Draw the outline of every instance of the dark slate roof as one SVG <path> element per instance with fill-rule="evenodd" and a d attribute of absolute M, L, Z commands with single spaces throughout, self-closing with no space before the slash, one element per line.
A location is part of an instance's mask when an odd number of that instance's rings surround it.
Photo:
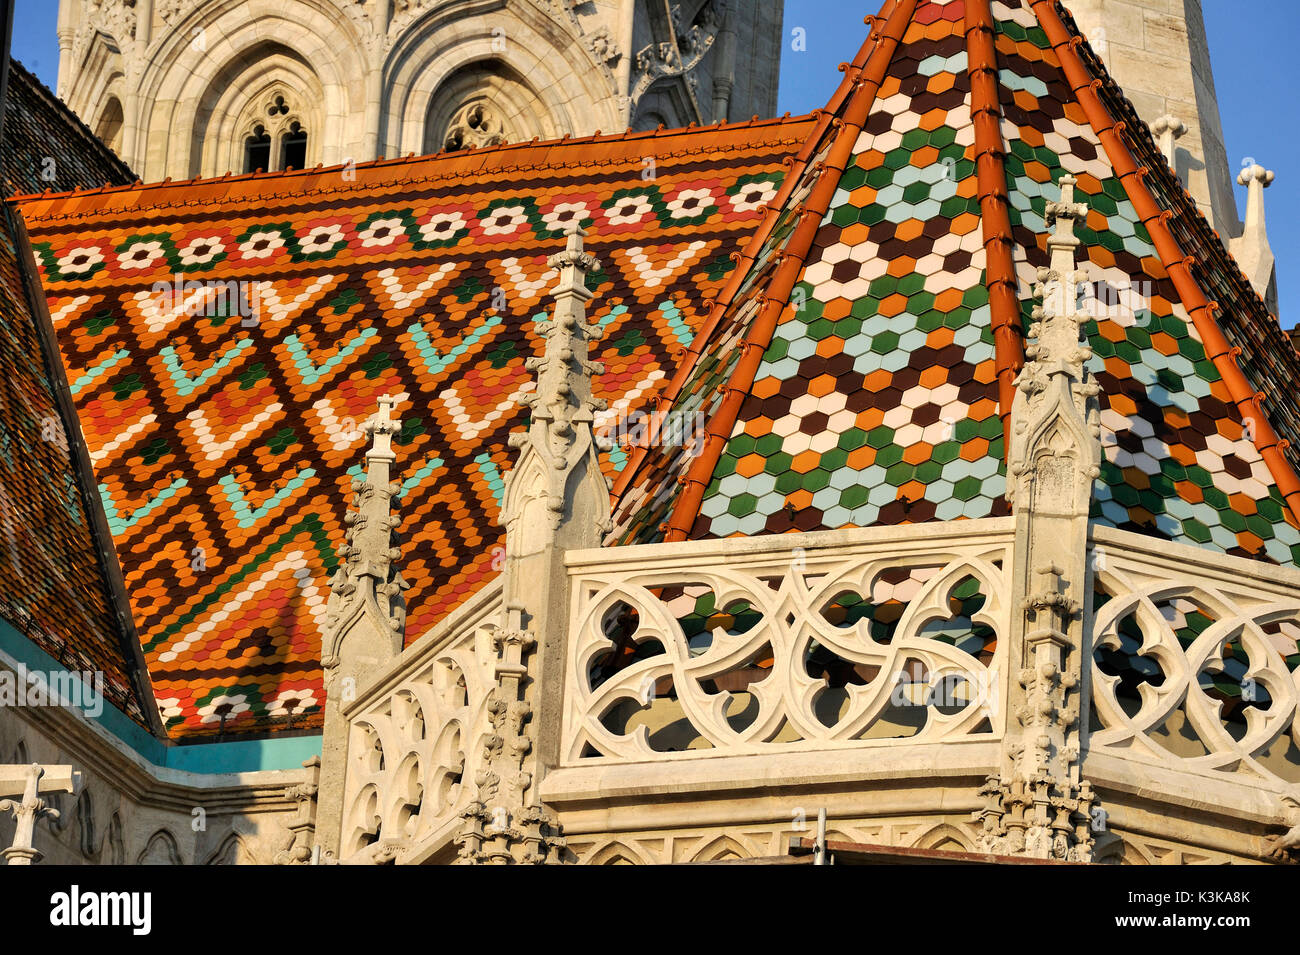
<path fill-rule="evenodd" d="M 78 429 L 67 427 L 69 406 L 61 405 L 66 388 L 46 330 L 38 278 L 27 269 L 28 255 L 15 212 L 6 205 L 0 215 L 0 581 L 0 615 L 68 670 L 103 672 L 106 699 L 145 727 L 154 724 L 152 699 L 136 642 L 114 600 L 112 552 L 101 549 L 94 526 L 97 515 L 86 503 L 96 497 L 83 450 L 76 450 Z M 89 132 L 73 113 L 18 62 L 9 69 L 0 162 L 4 197 L 46 189 L 86 188 L 130 183 L 135 178 L 127 166 Z"/>

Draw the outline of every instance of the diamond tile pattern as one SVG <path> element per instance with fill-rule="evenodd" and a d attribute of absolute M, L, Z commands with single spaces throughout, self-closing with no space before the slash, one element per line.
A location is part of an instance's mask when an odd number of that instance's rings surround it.
<path fill-rule="evenodd" d="M 1028 286 L 1037 267 L 1048 265 L 1044 204 L 1059 198 L 1058 178 L 1065 171 L 1077 177 L 1076 196 L 1089 206 L 1088 219 L 1077 231 L 1087 256 L 1094 318 L 1084 329 L 1095 354 L 1089 366 L 1101 386 L 1103 465 L 1095 490 L 1092 517 L 1101 524 L 1196 542 L 1230 554 L 1262 557 L 1280 563 L 1300 562 L 1300 536 L 1279 491 L 1183 305 L 1102 146 L 1072 97 L 1059 63 L 1031 10 L 1013 3 L 994 3 L 1007 151 L 1005 162 L 1012 205 L 1011 219 L 1021 258 L 1022 285 Z"/>
<path fill-rule="evenodd" d="M 743 388 L 746 398 L 714 464 L 697 513 L 676 520 L 692 539 L 1005 514 L 1003 446 L 974 161 L 963 3 L 921 3 L 908 24 L 772 337 L 752 382 L 731 377 L 738 351 L 767 280 L 761 254 L 747 289 L 732 302 L 678 399 L 682 408 L 717 408 L 719 388 Z M 993 4 L 1004 157 L 1024 334 L 1036 268 L 1047 265 L 1045 204 L 1059 197 L 1058 177 L 1069 171 L 1091 212 L 1080 230 L 1096 319 L 1083 329 L 1095 353 L 1090 365 L 1102 388 L 1104 465 L 1096 486 L 1093 518 L 1101 523 L 1280 563 L 1300 562 L 1300 529 L 1191 319 L 1029 5 L 1014 1 Z M 617 502 L 615 541 L 661 540 L 686 480 L 699 480 L 688 454 L 650 448 Z M 1243 370 L 1267 383 L 1296 379 L 1297 365 L 1290 344 L 1263 340 L 1253 324 L 1236 318 Z M 1233 268 L 1222 249 L 1188 243 L 1207 261 L 1221 261 L 1212 290 L 1248 314 L 1263 307 L 1221 277 Z M 1186 201 L 1161 162 L 1157 179 L 1185 239 L 1198 238 Z M 801 173 L 808 182 L 784 204 L 782 224 L 796 216 L 822 170 L 810 162 Z M 777 249 L 785 237 L 779 229 L 762 241 Z M 1124 102 L 1106 80 L 1107 96 Z"/>
<path fill-rule="evenodd" d="M 1007 512 L 1003 491 L 1003 439 L 996 398 L 995 368 L 975 172 L 962 3 L 920 4 L 891 64 L 818 232 L 711 479 L 689 536 L 709 537 L 988 516 Z M 683 463 L 666 453 L 647 455 L 647 482 L 632 484 L 616 511 L 621 541 L 658 540 L 662 515 L 674 503 L 670 488 L 647 499 L 646 488 L 664 488 L 660 470 L 671 473 Z M 737 350 L 722 337 L 702 361 L 729 369 Z M 784 212 L 790 220 L 818 174 L 811 162 L 803 191 L 791 197 Z M 756 309 L 744 298 L 733 312 L 740 319 Z M 709 390 L 718 387 L 715 374 L 701 377 Z"/>
<path fill-rule="evenodd" d="M 549 307 L 547 257 L 562 248 L 564 227 L 579 219 L 603 268 L 588 281 L 597 294 L 590 313 L 604 335 L 593 356 L 607 366 L 596 391 L 612 405 L 603 427 L 648 402 L 699 325 L 701 302 L 735 267 L 727 253 L 754 229 L 785 174 L 781 162 L 809 134 L 809 120 L 786 120 L 678 132 L 511 147 L 358 168 L 352 181 L 340 170 L 139 188 L 105 195 L 30 200 L 24 207 L 64 358 L 160 705 L 173 736 L 317 726 L 323 701 L 319 656 L 322 624 L 352 473 L 358 473 L 365 440 L 359 428 L 384 393 L 404 394 L 398 447 L 404 523 L 403 574 L 411 584 L 407 635 L 414 640 L 497 573 L 502 537 L 495 518 L 511 455 L 505 437 L 525 422 L 517 399 L 533 383 L 524 361 L 540 347 L 532 325 Z M 195 287 L 170 298 L 166 284 L 178 279 Z M 204 282 L 244 282 L 222 291 Z"/>

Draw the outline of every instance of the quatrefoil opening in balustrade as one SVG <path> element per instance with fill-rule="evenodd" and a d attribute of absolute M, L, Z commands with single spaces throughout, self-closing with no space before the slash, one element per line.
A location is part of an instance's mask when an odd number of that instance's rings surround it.
<path fill-rule="evenodd" d="M 706 584 L 689 583 L 655 588 L 655 597 L 672 615 L 680 635 L 678 648 L 688 660 L 705 656 L 717 641 L 733 640 L 751 631 L 762 619 L 747 600 L 734 600 L 720 607 L 717 594 Z M 707 742 L 681 716 L 675 677 L 671 675 L 647 675 L 636 688 L 636 693 L 613 701 L 600 720 L 611 733 L 622 736 L 645 726 L 649 745 L 659 753 L 707 746 Z M 594 691 L 623 670 L 641 662 L 667 656 L 663 641 L 640 630 L 640 615 L 631 605 L 621 600 L 606 610 L 601 628 L 613 647 L 593 660 L 588 672 L 589 687 Z M 722 715 L 737 731 L 747 729 L 757 716 L 757 705 L 747 687 L 765 680 L 772 670 L 771 648 L 766 645 L 722 672 L 695 680 L 700 692 L 723 700 Z"/>
<path fill-rule="evenodd" d="M 1094 594 L 1095 641 L 1089 726 L 1095 746 L 1118 748 L 1148 758 L 1188 761 L 1215 771 L 1273 775 L 1289 782 L 1300 782 L 1300 728 L 1296 724 L 1300 656 L 1300 608 L 1264 605 L 1261 612 L 1245 613 L 1221 594 L 1195 593 L 1186 587 L 1165 588 L 1164 592 L 1130 593 L 1098 582 Z"/>

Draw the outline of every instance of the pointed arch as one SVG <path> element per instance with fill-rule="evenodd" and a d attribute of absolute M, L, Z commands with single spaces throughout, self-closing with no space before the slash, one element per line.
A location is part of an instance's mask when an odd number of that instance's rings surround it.
<path fill-rule="evenodd" d="M 721 834 L 706 842 L 694 852 L 689 861 L 698 862 L 715 862 L 754 858 L 762 853 L 756 850 L 752 845 L 748 846 L 737 838 L 727 834 Z"/>
<path fill-rule="evenodd" d="M 136 859 L 136 865 L 179 865 L 183 864 L 178 844 L 174 836 L 166 828 L 155 831 L 150 837 Z"/>
<path fill-rule="evenodd" d="M 589 853 L 581 862 L 587 865 L 646 865 L 653 863 L 636 848 L 615 840 L 608 840 Z"/>
<path fill-rule="evenodd" d="M 381 154 L 391 156 L 417 152 L 443 134 L 427 124 L 441 114 L 437 97 L 456 87 L 458 75 L 490 66 L 490 72 L 510 90 L 505 104 L 521 105 L 532 98 L 531 115 L 521 112 L 514 116 L 521 137 L 555 138 L 586 126 L 612 131 L 624 125 L 601 68 L 584 44 L 556 42 L 556 24 L 547 11 L 534 3 L 491 4 L 491 16 L 474 15 L 485 13 L 485 0 L 449 0 L 432 6 L 419 20 L 405 26 L 383 65 L 383 104 L 379 142 Z M 454 113 L 461 105 L 451 101 L 449 108 Z M 510 77 L 527 78 L 521 85 Z"/>
<path fill-rule="evenodd" d="M 207 856 L 203 864 L 208 866 L 223 865 L 252 865 L 257 863 L 256 858 L 241 834 L 231 831 L 223 839 L 216 849 Z"/>
<path fill-rule="evenodd" d="M 124 127 L 124 112 L 118 96 L 110 94 L 101 109 L 94 125 L 94 134 L 116 153 L 120 154 L 122 150 Z"/>
<path fill-rule="evenodd" d="M 949 822 L 941 822 L 928 829 L 913 842 L 913 847 L 917 848 L 950 851 L 973 852 L 975 840 L 970 832 Z"/>
<path fill-rule="evenodd" d="M 293 5 L 292 17 L 278 0 L 218 0 L 196 6 L 173 26 L 169 35 L 149 52 L 140 89 L 140 131 L 135 168 L 146 180 L 224 173 L 206 163 L 220 164 L 219 138 L 211 137 L 244 109 L 245 99 L 226 101 L 222 96 L 232 84 L 250 96 L 263 91 L 257 79 L 266 75 L 259 67 L 265 63 L 290 87 L 302 82 L 303 108 L 322 118 L 316 144 L 309 143 L 308 162 L 332 164 L 362 155 L 364 140 L 363 78 L 367 73 L 365 47 L 357 20 L 330 0 L 301 0 Z M 272 53 L 272 62 L 258 59 Z"/>

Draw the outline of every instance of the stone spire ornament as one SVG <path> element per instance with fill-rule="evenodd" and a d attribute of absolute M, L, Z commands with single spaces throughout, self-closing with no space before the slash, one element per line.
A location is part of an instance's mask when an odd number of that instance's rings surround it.
<path fill-rule="evenodd" d="M 1092 317 L 1078 309 L 1079 283 L 1087 277 L 1075 269 L 1076 223 L 1087 215 L 1086 205 L 1074 201 L 1074 178 L 1062 175 L 1060 201 L 1046 204 L 1050 267 L 1039 269 L 1026 356 L 1011 411 L 1006 496 L 1013 502 L 1016 524 L 1012 580 L 1020 607 L 1012 616 L 1008 726 L 1003 742 L 1002 770 L 980 791 L 987 804 L 974 818 L 982 825 L 981 848 L 996 853 L 1076 861 L 1091 859 L 1093 790 L 1079 775 L 1079 717 L 1083 635 L 1080 616 L 1085 597 L 1089 506 L 1101 460 L 1098 385 L 1084 366 L 1092 351 L 1080 342 L 1080 327 Z"/>
<path fill-rule="evenodd" d="M 527 359 L 526 368 L 537 373 L 537 389 L 520 400 L 531 411 L 528 429 L 509 435 L 510 446 L 520 451 L 515 466 L 505 477 L 501 519 L 507 531 L 507 555 L 525 555 L 546 547 L 554 536 L 570 547 L 598 546 L 610 524 L 609 483 L 601 474 L 597 442 L 593 429 L 595 413 L 606 408 L 605 402 L 592 396 L 591 378 L 604 372 L 603 364 L 589 360 L 589 344 L 598 337 L 599 328 L 586 322 L 585 306 L 593 294 L 586 286 L 586 276 L 600 267 L 597 260 L 583 249 L 585 232 L 576 225 L 568 234 L 565 250 L 551 257 L 548 264 L 559 272 L 559 281 L 552 291 L 555 302 L 552 318 L 536 323 L 545 340 L 543 356 Z"/>
<path fill-rule="evenodd" d="M 1231 253 L 1257 293 L 1262 297 L 1273 312 L 1277 310 L 1276 295 L 1275 262 L 1266 231 L 1264 189 L 1274 182 L 1275 173 L 1255 163 L 1249 163 L 1239 172 L 1236 182 L 1248 188 L 1246 215 L 1242 234 L 1229 242 Z"/>
<path fill-rule="evenodd" d="M 321 660 L 324 671 L 326 695 L 316 826 L 317 841 L 325 858 L 337 855 L 340 832 L 348 725 L 341 710 L 376 673 L 399 656 L 405 641 L 405 582 L 397 566 L 401 555 L 397 530 L 400 520 L 396 513 L 400 485 L 391 481 L 396 456 L 392 447 L 393 436 L 401 431 L 401 422 L 391 415 L 400 397 L 387 395 L 378 399 L 379 409 L 362 427 L 372 441 L 366 456 L 366 475 L 353 478 L 354 506 L 345 516 L 346 542 L 337 549 L 340 562 L 331 582 Z"/>
<path fill-rule="evenodd" d="M 1185 123 L 1172 114 L 1164 114 L 1153 121 L 1150 128 L 1161 151 L 1164 155 L 1170 168 L 1179 176 L 1175 159 L 1176 141 L 1187 133 L 1188 129 Z"/>
<path fill-rule="evenodd" d="M 575 224 L 568 234 L 565 248 L 548 261 L 558 273 L 552 318 L 536 324 L 545 341 L 542 356 L 528 359 L 527 368 L 537 374 L 537 389 L 521 400 L 531 411 L 527 429 L 510 435 L 510 446 L 518 451 L 516 464 L 506 475 L 500 518 L 506 532 L 502 619 L 485 627 L 484 641 L 496 655 L 489 706 L 493 730 L 483 739 L 484 767 L 476 776 L 476 800 L 462 813 L 464 821 L 456 837 L 459 861 L 466 864 L 558 863 L 565 845 L 553 813 L 541 803 L 537 788 L 548 769 L 558 763 L 569 586 L 564 557 L 568 550 L 598 546 L 610 525 L 609 483 L 601 471 L 593 422 L 605 402 L 593 397 L 591 379 L 604 368 L 588 356 L 599 329 L 586 321 L 586 304 L 593 296 L 585 281 L 599 263 L 584 247 L 585 232 Z"/>
<path fill-rule="evenodd" d="M 379 399 L 379 411 L 362 425 L 363 431 L 372 438 L 372 445 L 366 455 L 367 475 L 353 479 L 354 508 L 346 514 L 347 540 L 337 551 L 342 562 L 331 581 L 331 596 L 327 613 L 327 656 L 337 656 L 338 644 L 360 616 L 369 613 L 380 629 L 392 639 L 395 650 L 400 650 L 405 630 L 405 609 L 404 592 L 409 586 L 396 566 L 400 551 L 396 529 L 401 520 L 395 515 L 400 484 L 390 483 L 392 468 L 396 461 L 391 438 L 401 430 L 401 423 L 391 415 L 399 399 L 393 396 L 384 396 Z"/>
<path fill-rule="evenodd" d="M 1012 409 L 1011 444 L 1008 453 L 1008 498 L 1022 507 L 1064 515 L 1087 515 L 1092 483 L 1100 468 L 1100 424 L 1096 382 L 1083 366 L 1092 351 L 1080 341 L 1080 327 L 1093 317 L 1077 309 L 1080 282 L 1086 280 L 1086 273 L 1075 271 L 1075 251 L 1081 242 L 1075 234 L 1075 223 L 1086 216 L 1087 206 L 1072 199 L 1075 179 L 1067 174 L 1060 178 L 1061 200 L 1046 203 L 1046 222 L 1055 229 L 1047 241 L 1051 267 L 1039 269 L 1034 294 L 1040 303 L 1033 308 L 1025 353 L 1027 361 L 1017 380 L 1017 391 Z"/>

